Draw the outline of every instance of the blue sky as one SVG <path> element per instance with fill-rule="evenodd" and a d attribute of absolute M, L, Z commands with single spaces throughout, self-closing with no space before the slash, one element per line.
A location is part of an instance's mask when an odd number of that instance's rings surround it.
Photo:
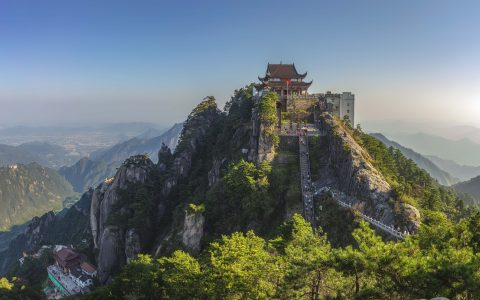
<path fill-rule="evenodd" d="M 0 124 L 43 124 L 80 122 L 152 121 L 166 124 L 182 120 L 204 96 L 214 95 L 222 106 L 234 90 L 254 80 L 264 72 L 267 62 L 294 62 L 301 71 L 308 71 L 313 82 L 312 91 L 353 91 L 356 95 L 356 117 L 359 122 L 391 120 L 450 122 L 480 125 L 480 4 L 476 1 L 229 1 L 123 1 L 115 0 L 89 1 L 7 0 L 0 3 Z"/>

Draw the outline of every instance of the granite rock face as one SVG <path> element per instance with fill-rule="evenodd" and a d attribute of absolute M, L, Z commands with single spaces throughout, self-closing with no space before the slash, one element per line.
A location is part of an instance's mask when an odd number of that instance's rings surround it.
<path fill-rule="evenodd" d="M 113 273 L 118 270 L 124 265 L 126 260 L 125 255 L 121 250 L 124 243 L 124 237 L 121 229 L 115 226 L 108 226 L 101 232 L 100 243 L 100 247 L 98 248 L 97 269 L 98 279 L 100 283 L 105 284 L 111 282 Z"/>
<path fill-rule="evenodd" d="M 193 110 L 184 124 L 179 143 L 174 154 L 173 165 L 170 170 L 171 176 L 165 180 L 162 191 L 163 196 L 167 196 L 171 191 L 173 187 L 177 185 L 178 180 L 186 178 L 190 172 L 192 165 L 193 159 L 197 152 L 198 146 L 205 142 L 208 134 L 211 130 L 218 122 L 221 117 L 221 113 L 218 109 L 214 97 L 207 97 Z"/>
<path fill-rule="evenodd" d="M 26 249 L 24 250 L 30 251 L 34 250 L 47 236 L 48 230 L 54 224 L 55 220 L 55 213 L 51 211 L 39 217 L 34 217 L 28 226 L 24 233 L 26 240 Z"/>
<path fill-rule="evenodd" d="M 228 159 L 224 158 L 220 160 L 218 159 L 214 159 L 212 165 L 212 167 L 208 173 L 208 181 L 209 187 L 211 187 L 215 185 L 220 179 L 222 174 L 227 168 L 227 160 Z"/>
<path fill-rule="evenodd" d="M 131 260 L 135 259 L 142 249 L 141 245 L 140 236 L 134 228 L 131 228 L 126 231 L 125 238 L 125 251 L 126 261 L 128 264 Z"/>
<path fill-rule="evenodd" d="M 268 125 L 262 122 L 258 106 L 259 101 L 261 101 L 261 96 L 255 96 L 254 99 L 254 106 L 252 111 L 251 124 L 251 134 L 249 146 L 248 156 L 248 160 L 258 163 L 265 161 L 271 162 L 275 155 L 275 146 L 272 140 L 266 133 L 269 130 L 274 131 L 274 128 L 268 128 L 272 125 Z"/>
<path fill-rule="evenodd" d="M 126 160 L 118 170 L 114 177 L 104 182 L 93 191 L 90 215 L 90 223 L 95 249 L 97 253 L 98 276 L 101 284 L 106 284 L 113 278 L 123 265 L 136 258 L 139 253 L 157 253 L 161 247 L 170 242 L 174 244 L 183 243 L 188 250 L 198 251 L 203 233 L 204 216 L 200 215 L 189 215 L 185 217 L 173 215 L 174 208 L 182 203 L 165 201 L 178 183 L 188 177 L 199 148 L 203 147 L 207 140 L 207 136 L 212 130 L 221 116 L 213 98 L 207 98 L 190 114 L 183 128 L 179 143 L 174 153 L 164 143 L 158 153 L 158 165 L 153 164 L 151 160 L 142 155 L 134 156 Z M 132 185 L 148 183 L 149 187 L 153 184 L 158 186 L 154 190 L 157 194 L 146 194 L 144 201 L 155 209 L 149 220 L 145 220 L 145 224 L 136 229 L 132 223 L 124 224 L 118 224 L 111 220 L 127 215 L 131 216 L 134 208 L 124 203 L 131 199 L 122 199 L 123 191 L 128 190 Z M 170 221 L 165 224 L 165 217 Z M 181 228 L 178 224 L 185 224 Z M 152 176 L 155 172 L 158 176 Z"/>
<path fill-rule="evenodd" d="M 95 248 L 98 252 L 97 261 L 99 282 L 106 283 L 110 280 L 112 275 L 125 263 L 135 257 L 142 249 L 139 236 L 133 228 L 129 228 L 123 229 L 111 224 L 110 220 L 113 214 L 117 213 L 122 213 L 117 205 L 120 199 L 120 191 L 126 189 L 130 184 L 139 183 L 145 183 L 150 173 L 154 169 L 154 165 L 146 156 L 141 155 L 128 158 L 118 170 L 114 178 L 107 180 L 96 188 L 93 192 L 90 213 L 90 224 Z"/>
<path fill-rule="evenodd" d="M 366 214 L 388 225 L 399 226 L 399 220 L 391 204 L 392 194 L 392 188 L 381 173 L 370 163 L 371 159 L 366 150 L 362 148 L 348 132 L 344 130 L 341 124 L 331 116 L 327 114 L 323 116 L 325 137 L 328 141 L 329 153 L 329 162 L 337 178 L 338 186 L 341 191 L 357 200 L 356 207 Z M 410 231 L 416 231 L 419 225 L 419 218 L 420 214 L 416 208 L 412 206 L 407 206 L 405 210 L 403 221 L 407 221 L 405 225 Z"/>
<path fill-rule="evenodd" d="M 198 252 L 200 249 L 200 243 L 203 236 L 203 232 L 204 228 L 205 218 L 202 213 L 190 213 L 186 212 L 185 215 L 183 230 L 182 235 L 182 242 L 185 247 L 189 250 L 193 252 Z"/>
<path fill-rule="evenodd" d="M 421 217 L 420 213 L 417 208 L 411 205 L 403 202 L 400 208 L 401 217 L 405 220 L 407 221 L 406 228 L 409 232 L 413 232 L 417 231 L 420 226 L 421 222 Z"/>

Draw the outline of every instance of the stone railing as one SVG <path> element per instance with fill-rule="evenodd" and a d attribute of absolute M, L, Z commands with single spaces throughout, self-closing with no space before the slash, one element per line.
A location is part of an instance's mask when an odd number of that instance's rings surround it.
<path fill-rule="evenodd" d="M 369 216 L 364 214 L 358 210 L 353 207 L 352 204 L 343 201 L 336 197 L 337 193 L 329 189 L 324 187 L 316 191 L 316 196 L 321 192 L 330 191 L 332 195 L 334 200 L 341 206 L 348 209 L 354 209 L 357 214 L 363 219 L 372 225 L 385 232 L 399 239 L 403 239 L 411 233 L 406 231 L 402 232 L 396 229 L 391 225 L 387 225 Z"/>

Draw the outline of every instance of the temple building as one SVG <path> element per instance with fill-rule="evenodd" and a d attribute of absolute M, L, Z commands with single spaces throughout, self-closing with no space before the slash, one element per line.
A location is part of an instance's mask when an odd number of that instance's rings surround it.
<path fill-rule="evenodd" d="M 289 96 L 308 95 L 307 91 L 313 81 L 307 82 L 303 81 L 307 74 L 307 72 L 299 74 L 294 64 L 271 64 L 269 63 L 264 77 L 257 77 L 262 82 L 256 86 L 257 90 L 261 90 L 268 89 L 277 93 L 278 94 L 282 112 L 287 111 L 287 100 Z"/>
<path fill-rule="evenodd" d="M 260 83 L 255 85 L 255 89 L 262 95 L 264 91 L 271 91 L 278 94 L 277 111 L 279 125 L 286 122 L 306 122 L 310 123 L 315 122 L 315 116 L 323 111 L 326 111 L 340 118 L 347 118 L 353 126 L 354 122 L 354 94 L 348 92 L 338 93 L 314 93 L 310 94 L 308 90 L 313 81 L 304 81 L 308 73 L 299 73 L 294 64 L 272 64 L 268 63 L 264 77 L 258 77 Z"/>

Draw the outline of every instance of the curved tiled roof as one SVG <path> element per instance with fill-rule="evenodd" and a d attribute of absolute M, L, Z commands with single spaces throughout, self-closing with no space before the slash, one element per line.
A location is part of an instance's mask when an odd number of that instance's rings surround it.
<path fill-rule="evenodd" d="M 64 267 L 68 266 L 72 263 L 77 262 L 80 257 L 78 253 L 69 248 L 63 248 L 55 254 L 56 261 L 61 265 Z"/>
<path fill-rule="evenodd" d="M 305 78 L 307 74 L 306 72 L 303 74 L 299 74 L 294 64 L 272 64 L 268 63 L 266 74 L 265 78 L 271 78 L 292 79 L 301 79 Z"/>

